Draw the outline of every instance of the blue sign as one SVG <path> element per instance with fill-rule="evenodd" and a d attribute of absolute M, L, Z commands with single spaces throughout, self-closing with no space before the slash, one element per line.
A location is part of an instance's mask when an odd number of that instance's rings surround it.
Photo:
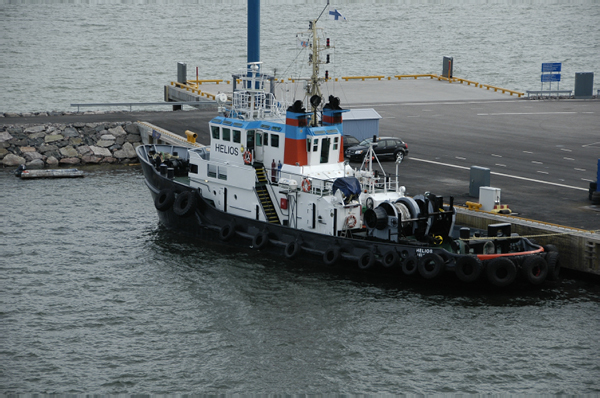
<path fill-rule="evenodd" d="M 559 73 L 557 74 L 542 74 L 541 77 L 541 82 L 560 82 L 561 78 L 561 74 Z"/>
<path fill-rule="evenodd" d="M 158 139 L 162 136 L 161 135 L 158 131 L 154 130 L 152 130 L 152 136 L 154 139 Z"/>
<path fill-rule="evenodd" d="M 561 71 L 561 63 L 542 63 L 542 73 L 562 72 Z"/>

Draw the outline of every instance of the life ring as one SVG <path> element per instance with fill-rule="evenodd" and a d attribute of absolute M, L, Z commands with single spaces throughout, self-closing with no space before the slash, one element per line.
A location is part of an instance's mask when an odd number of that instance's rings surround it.
<path fill-rule="evenodd" d="M 471 256 L 468 255 L 461 257 L 457 260 L 455 268 L 455 273 L 458 279 L 464 282 L 469 283 L 473 282 L 478 279 L 481 274 L 483 267 L 481 261 L 475 256 Z"/>
<path fill-rule="evenodd" d="M 384 255 L 382 260 L 384 267 L 389 268 L 393 267 L 397 264 L 399 260 L 399 256 L 398 252 L 394 249 L 392 249 L 387 252 Z"/>
<path fill-rule="evenodd" d="M 295 257 L 299 252 L 300 248 L 300 244 L 296 241 L 290 241 L 286 246 L 284 252 L 284 254 L 287 259 L 291 259 Z"/>
<path fill-rule="evenodd" d="M 559 259 L 559 252 L 552 251 L 547 253 L 546 257 L 546 261 L 548 265 L 548 274 L 547 279 L 551 281 L 555 281 L 559 279 L 559 277 L 561 266 Z"/>
<path fill-rule="evenodd" d="M 522 271 L 525 277 L 531 284 L 536 285 L 542 284 L 548 275 L 549 271 L 548 263 L 541 256 L 537 255 L 533 255 L 525 258 L 522 267 Z"/>
<path fill-rule="evenodd" d="M 417 272 L 418 268 L 417 266 L 418 262 L 416 258 L 417 257 L 412 256 L 408 257 L 406 261 L 402 263 L 402 270 L 405 275 L 409 276 L 413 275 Z"/>
<path fill-rule="evenodd" d="M 252 247 L 257 249 L 259 250 L 265 247 L 269 240 L 268 238 L 268 234 L 265 232 L 260 232 L 254 236 L 253 239 L 252 243 Z"/>
<path fill-rule="evenodd" d="M 368 252 L 364 252 L 359 258 L 358 261 L 358 265 L 359 269 L 364 270 L 371 269 L 375 262 L 375 257 L 374 253 L 367 251 Z"/>
<path fill-rule="evenodd" d="M 243 154 L 244 163 L 247 164 L 251 164 L 252 162 L 252 153 L 249 151 L 245 151 Z"/>
<path fill-rule="evenodd" d="M 340 251 L 339 247 L 335 246 L 329 248 L 324 252 L 323 257 L 323 262 L 328 266 L 334 265 L 339 259 L 340 257 Z"/>
<path fill-rule="evenodd" d="M 305 192 L 310 192 L 310 191 L 312 187 L 311 181 L 309 179 L 305 178 L 306 179 L 303 179 L 301 186 L 302 186 L 302 190 Z"/>
<path fill-rule="evenodd" d="M 235 233 L 235 227 L 233 223 L 229 223 L 231 224 L 227 224 L 222 227 L 221 227 L 219 236 L 221 240 L 226 241 L 230 240 L 234 235 Z"/>
<path fill-rule="evenodd" d="M 357 222 L 357 220 L 355 216 L 353 215 L 349 215 L 346 219 L 346 224 L 348 228 L 353 228 L 356 226 Z"/>
<path fill-rule="evenodd" d="M 190 215 L 194 211 L 196 207 L 196 199 L 193 192 L 188 191 L 184 191 L 178 195 L 173 205 L 173 210 L 175 214 L 181 217 L 186 217 Z"/>
<path fill-rule="evenodd" d="M 432 279 L 438 276 L 442 271 L 444 267 L 444 261 L 438 254 L 432 253 L 431 254 L 427 254 L 420 259 L 418 266 L 418 270 L 421 276 L 426 279 Z"/>
<path fill-rule="evenodd" d="M 156 209 L 163 212 L 169 209 L 173 204 L 175 200 L 175 196 L 173 191 L 169 189 L 162 189 L 158 194 L 154 202 Z"/>
<path fill-rule="evenodd" d="M 510 285 L 515 279 L 517 275 L 517 271 L 516 266 L 511 260 L 505 257 L 498 257 L 489 261 L 486 265 L 486 272 L 489 282 L 496 286 L 500 287 L 504 287 Z"/>

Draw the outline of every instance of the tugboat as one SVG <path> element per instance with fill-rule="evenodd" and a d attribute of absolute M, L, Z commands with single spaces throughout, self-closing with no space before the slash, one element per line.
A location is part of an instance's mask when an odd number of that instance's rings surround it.
<path fill-rule="evenodd" d="M 241 84 L 235 86 L 231 99 L 222 93 L 216 97 L 220 114 L 209 122 L 211 140 L 210 147 L 192 148 L 184 146 L 149 144 L 138 146 L 136 150 L 161 223 L 168 229 L 207 240 L 218 240 L 235 246 L 244 245 L 291 259 L 312 257 L 326 266 L 337 266 L 371 272 L 387 272 L 431 280 L 453 273 L 452 279 L 472 284 L 487 283 L 500 287 L 510 286 L 519 277 L 536 286 L 559 275 L 558 253 L 512 233 L 510 223 L 489 225 L 487 232 L 455 226 L 455 212 L 452 196 L 445 202 L 443 197 L 430 192 L 412 197 L 405 196 L 406 190 L 399 182 L 397 162 L 395 176 L 374 169 L 376 136 L 360 169 L 353 169 L 343 158 L 343 112 L 339 99 L 331 95 L 323 106 L 320 86 L 329 76 L 320 77 L 321 52 L 329 49 L 329 41 L 319 36 L 316 19 L 310 23 L 312 76 L 307 79 L 305 101 L 297 100 L 289 106 L 274 97 L 273 78 L 261 72 L 261 62 L 251 62 L 238 78 Z"/>

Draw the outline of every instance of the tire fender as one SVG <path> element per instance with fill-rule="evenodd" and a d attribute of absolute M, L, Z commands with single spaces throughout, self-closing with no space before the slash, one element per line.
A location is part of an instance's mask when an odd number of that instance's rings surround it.
<path fill-rule="evenodd" d="M 420 260 L 418 264 L 418 270 L 421 276 L 426 279 L 432 279 L 438 276 L 443 271 L 444 267 L 444 261 L 438 254 L 432 253 L 423 256 Z"/>
<path fill-rule="evenodd" d="M 287 259 L 291 259 L 295 257 L 299 252 L 300 250 L 300 244 L 296 241 L 290 241 L 286 246 L 284 252 L 284 254 Z"/>
<path fill-rule="evenodd" d="M 359 269 L 364 270 L 366 270 L 372 268 L 375 262 L 375 254 L 369 251 L 366 252 L 365 252 L 359 257 L 358 261 L 358 265 Z"/>
<path fill-rule="evenodd" d="M 478 279 L 481 274 L 483 270 L 483 265 L 481 261 L 475 256 L 466 255 L 461 257 L 457 260 L 455 269 L 455 273 L 459 280 L 469 283 L 473 282 Z"/>
<path fill-rule="evenodd" d="M 163 212 L 168 210 L 173 204 L 175 200 L 175 196 L 173 191 L 169 189 L 162 189 L 158 194 L 154 202 L 156 209 Z"/>
<path fill-rule="evenodd" d="M 336 246 L 334 246 L 329 248 L 324 252 L 323 257 L 323 261 L 326 265 L 330 266 L 336 264 L 340 257 L 340 248 Z"/>
<path fill-rule="evenodd" d="M 225 225 L 221 227 L 220 231 L 219 236 L 222 241 L 229 241 L 235 234 L 235 225 L 232 223 Z"/>
<path fill-rule="evenodd" d="M 259 250 L 264 248 L 267 244 L 269 242 L 268 233 L 266 232 L 260 232 L 255 235 L 254 236 L 252 242 L 252 247 Z"/>
<path fill-rule="evenodd" d="M 517 271 L 516 266 L 510 259 L 503 257 L 498 257 L 491 260 L 486 265 L 486 273 L 488 281 L 494 285 L 500 287 L 504 287 L 510 285 L 515 279 L 517 275 Z"/>
<path fill-rule="evenodd" d="M 398 252 L 394 249 L 392 249 L 387 252 L 384 255 L 382 260 L 384 267 L 389 268 L 391 268 L 397 265 L 399 260 L 399 256 Z"/>
<path fill-rule="evenodd" d="M 547 279 L 551 281 L 557 281 L 560 277 L 560 273 L 561 265 L 559 259 L 559 252 L 549 252 L 546 256 L 546 261 L 548 265 L 548 274 Z"/>
<path fill-rule="evenodd" d="M 183 217 L 187 217 L 195 211 L 196 207 L 196 198 L 193 192 L 188 191 L 184 191 L 177 196 L 173 205 L 173 210 L 176 215 Z"/>
<path fill-rule="evenodd" d="M 418 262 L 416 257 L 412 256 L 409 256 L 402 264 L 402 270 L 405 275 L 410 276 L 415 274 L 418 270 Z"/>
<path fill-rule="evenodd" d="M 542 256 L 537 255 L 527 256 L 524 261 L 522 266 L 522 270 L 523 274 L 528 281 L 529 282 L 534 285 L 538 285 L 544 282 L 547 277 L 549 269 L 548 264 Z"/>

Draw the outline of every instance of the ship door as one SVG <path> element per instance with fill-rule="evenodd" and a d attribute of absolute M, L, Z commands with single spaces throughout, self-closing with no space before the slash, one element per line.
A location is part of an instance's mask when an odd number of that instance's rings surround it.
<path fill-rule="evenodd" d="M 255 152 L 255 161 L 257 162 L 264 163 L 264 139 L 263 132 L 258 130 L 257 130 L 255 134 L 254 150 Z"/>

